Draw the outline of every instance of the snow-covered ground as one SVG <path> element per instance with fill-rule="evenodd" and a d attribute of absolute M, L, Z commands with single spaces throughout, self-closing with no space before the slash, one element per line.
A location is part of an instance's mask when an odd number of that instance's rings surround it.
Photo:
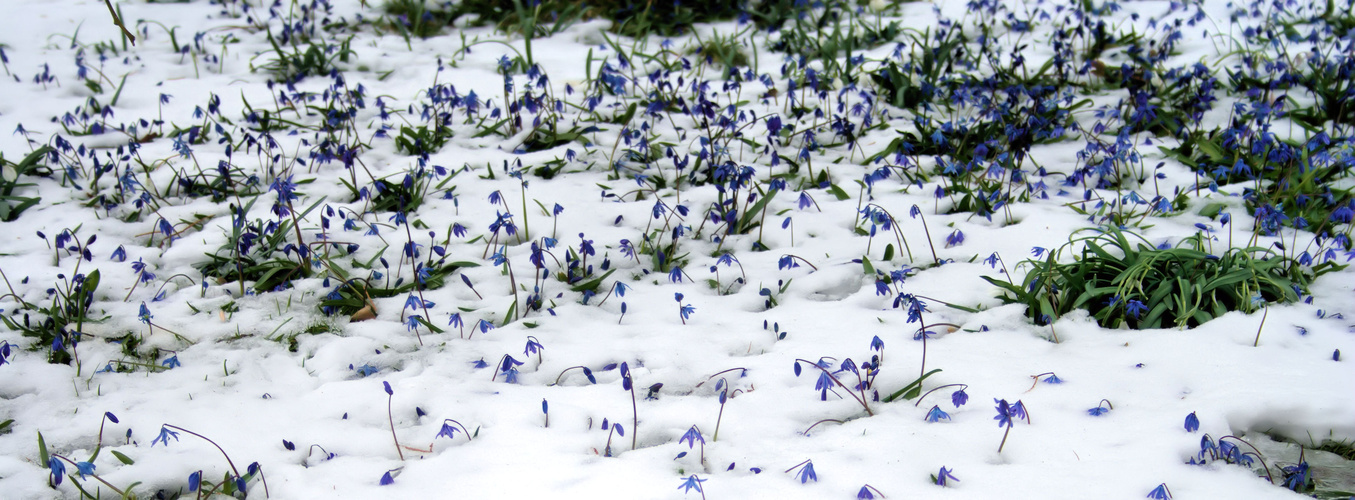
<path fill-rule="evenodd" d="M 1234 311 L 1190 329 L 1104 328 L 1080 310 L 1037 324 L 982 276 L 1022 283 L 1032 253 L 1059 248 L 1107 221 L 1066 178 L 1091 162 L 1079 156 L 1093 136 L 1114 143 L 1116 129 L 1085 135 L 1070 128 L 1030 149 L 1017 190 L 1033 194 L 983 215 L 962 207 L 940 170 L 954 158 L 919 154 L 900 164 L 889 148 L 920 112 L 890 107 L 866 74 L 925 53 L 902 37 L 854 49 L 856 88 L 815 60 L 799 63 L 772 48 L 790 29 L 770 33 L 736 21 L 698 25 L 693 35 L 637 41 L 608 32 L 608 20 L 581 21 L 533 42 L 461 20 L 428 39 L 401 37 L 377 5 L 347 0 L 264 3 L 116 3 L 138 41 L 125 46 L 102 0 L 9 0 L 0 6 L 0 40 L 8 75 L 0 79 L 0 150 L 9 166 L 45 144 L 57 148 L 11 195 L 42 199 L 3 227 L 0 342 L 0 422 L 0 497 L 18 499 L 132 495 L 142 498 L 230 491 L 238 477 L 251 497 L 302 498 L 998 498 L 1145 498 L 1164 484 L 1174 498 L 1288 498 L 1295 494 L 1252 469 L 1203 452 L 1201 438 L 1263 456 L 1277 482 L 1300 461 L 1296 445 L 1251 452 L 1277 437 L 1305 445 L 1318 491 L 1350 491 L 1355 469 L 1310 448 L 1355 439 L 1355 370 L 1345 357 L 1355 353 L 1352 270 L 1321 274 L 1300 301 Z M 1202 231 L 1216 255 L 1253 238 L 1254 219 L 1240 195 L 1250 183 L 1196 190 L 1197 174 L 1158 148 L 1179 140 L 1136 131 L 1126 168 L 1147 170 L 1132 185 L 1086 189 L 1134 213 L 1125 229 L 1173 246 Z M 1204 131 L 1225 124 L 1248 96 L 1225 88 L 1247 26 L 1266 25 L 1265 15 L 1231 21 L 1233 7 L 1148 1 L 1101 12 L 1111 31 L 1161 38 L 1171 19 L 1187 21 L 1164 68 L 1203 63 L 1220 80 L 1219 100 L 1203 115 Z M 1052 29 L 1083 4 L 919 2 L 860 12 L 858 24 L 924 30 L 967 25 L 970 51 L 980 24 L 998 33 L 990 54 L 1006 62 L 1014 50 L 1034 72 L 1053 57 Z M 273 260 L 306 270 L 295 244 L 309 244 L 310 278 L 278 279 L 279 289 L 257 291 L 231 277 L 233 252 L 255 220 Z M 306 41 L 279 40 L 283 53 L 350 41 L 334 75 L 312 74 L 289 87 L 267 70 L 286 22 L 301 27 Z M 376 291 L 416 282 L 409 242 L 431 279 L 355 313 L 320 308 L 347 277 Z M 1128 94 L 1124 89 L 1078 87 L 1072 120 L 1090 132 Z M 691 50 L 716 35 L 738 42 L 749 61 L 737 83 Z M 1255 245 L 1287 244 L 1282 255 L 1336 248 L 1332 263 L 1344 264 L 1348 250 L 1287 226 Z M 439 119 L 452 134 L 422 161 L 394 138 Z M 22 335 L 67 306 L 86 316 L 53 339 Z M 529 148 L 534 118 L 580 132 L 575 140 Z M 520 101 L 521 126 L 505 123 L 505 73 Z M 1313 135 L 1278 117 L 1269 131 L 1302 143 Z M 233 174 L 217 199 L 201 190 L 220 166 Z M 936 368 L 920 385 L 926 397 L 881 401 Z M 1182 203 L 1162 212 L 1126 197 L 1132 192 Z M 378 191 L 409 181 L 423 202 Z M 74 278 L 100 274 L 85 306 Z M 1350 40 L 1333 33 L 1317 45 L 1340 55 Z M 862 219 L 862 209 L 892 214 L 891 228 Z M 1025 412 L 1003 426 L 999 409 L 1019 401 Z M 1339 145 L 1351 127 L 1328 122 L 1323 130 Z M 713 157 L 734 167 L 702 183 Z M 975 116 L 938 106 L 937 123 Z M 562 279 L 581 254 L 589 277 Z M 1232 224 L 1199 214 L 1219 201 Z M 1311 95 L 1293 91 L 1295 106 L 1320 107 Z M 842 117 L 861 135 L 848 139 L 836 127 Z M 270 110 L 271 132 L 248 115 Z M 228 263 L 205 277 L 211 254 Z M 1324 231 L 1350 234 L 1338 216 Z M 359 149 L 346 162 L 338 144 Z M 1328 185 L 1349 190 L 1348 174 Z M 910 299 L 926 305 L 910 319 Z"/>

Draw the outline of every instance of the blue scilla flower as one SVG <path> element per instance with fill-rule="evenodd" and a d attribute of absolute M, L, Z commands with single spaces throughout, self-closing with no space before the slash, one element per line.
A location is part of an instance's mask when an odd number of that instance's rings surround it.
<path fill-rule="evenodd" d="M 702 437 L 701 433 L 697 427 L 694 425 L 690 428 L 689 428 L 679 440 L 679 444 L 684 442 L 688 443 L 690 449 L 694 448 L 697 442 L 703 445 L 705 444 L 704 438 Z"/>
<path fill-rule="evenodd" d="M 932 409 L 928 411 L 925 420 L 928 422 L 934 423 L 944 419 L 945 420 L 951 420 L 950 416 L 936 405 L 934 405 Z"/>
<path fill-rule="evenodd" d="M 1170 500 L 1172 497 L 1164 482 L 1150 492 L 1146 497 L 1147 498 L 1158 500 Z"/>
<path fill-rule="evenodd" d="M 1189 432 L 1194 432 L 1199 429 L 1200 423 L 1198 418 L 1195 412 L 1191 412 L 1185 419 L 1184 428 Z"/>
<path fill-rule="evenodd" d="M 158 435 L 152 442 L 152 447 L 157 443 L 161 443 L 168 447 L 168 439 L 172 437 L 177 441 L 179 440 L 179 434 L 176 432 L 171 430 L 166 426 L 163 425 Z"/>
<path fill-rule="evenodd" d="M 50 457 L 47 465 L 50 471 L 50 480 L 55 485 L 60 485 L 65 475 L 66 471 L 64 463 L 62 463 L 60 459 L 56 457 Z"/>
<path fill-rule="evenodd" d="M 957 408 L 966 404 L 969 398 L 968 394 L 967 394 L 963 388 L 952 393 L 952 402 L 956 408 Z"/>
<path fill-rule="evenodd" d="M 953 470 L 942 466 L 939 471 L 936 477 L 936 485 L 944 487 L 948 485 L 948 481 L 959 481 L 959 479 L 952 474 Z"/>
<path fill-rule="evenodd" d="M 700 483 L 705 482 L 707 479 L 700 479 L 694 474 L 687 477 L 677 489 L 684 489 L 684 493 L 688 493 L 694 489 L 703 495 L 704 499 L 704 492 Z"/>

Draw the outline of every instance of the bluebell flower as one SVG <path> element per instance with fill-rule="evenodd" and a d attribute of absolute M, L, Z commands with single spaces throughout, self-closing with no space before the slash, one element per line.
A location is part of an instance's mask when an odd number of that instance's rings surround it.
<path fill-rule="evenodd" d="M 1051 374 L 1042 381 L 1053 384 L 1059 384 L 1063 383 L 1063 380 L 1057 377 L 1057 375 L 1050 373 Z"/>
<path fill-rule="evenodd" d="M 797 472 L 796 477 L 804 484 L 812 480 L 813 481 L 817 482 L 817 475 L 813 466 L 812 461 L 807 461 L 803 467 Z"/>
<path fill-rule="evenodd" d="M 1133 317 L 1137 319 L 1144 313 L 1148 311 L 1147 305 L 1136 299 L 1130 299 L 1126 305 L 1126 311 Z"/>
<path fill-rule="evenodd" d="M 876 334 L 873 338 L 870 344 L 870 349 L 874 351 L 882 351 L 884 347 L 883 341 Z"/>
<path fill-rule="evenodd" d="M 684 480 L 682 484 L 677 489 L 685 489 L 683 493 L 688 493 L 693 489 L 697 490 L 700 493 L 704 494 L 703 490 L 700 483 L 706 481 L 706 479 L 700 479 L 694 474 Z"/>
<path fill-rule="evenodd" d="M 416 310 L 420 309 L 424 307 L 424 303 L 416 294 L 410 293 L 405 303 L 405 308 L 412 310 Z"/>
<path fill-rule="evenodd" d="M 1110 411 L 1109 409 L 1102 406 L 1100 406 L 1087 410 L 1087 413 L 1091 416 L 1100 416 Z"/>
<path fill-rule="evenodd" d="M 477 322 L 477 327 L 482 333 L 486 333 L 491 330 L 495 329 L 495 326 L 490 322 L 486 320 L 482 319 Z"/>
<path fill-rule="evenodd" d="M 142 323 L 149 325 L 150 321 L 153 317 L 150 312 L 145 303 L 143 302 L 140 306 L 138 318 Z"/>
<path fill-rule="evenodd" d="M 531 354 L 536 354 L 544 350 L 544 346 L 540 344 L 537 338 L 533 336 L 528 336 L 523 355 L 528 356 Z"/>
<path fill-rule="evenodd" d="M 1187 432 L 1194 432 L 1198 430 L 1200 425 L 1199 420 L 1195 412 L 1189 413 L 1185 419 L 1184 427 Z"/>
<path fill-rule="evenodd" d="M 405 322 L 408 331 L 412 331 L 416 330 L 419 325 L 422 318 L 421 315 L 413 314 L 408 316 Z"/>
<path fill-rule="evenodd" d="M 1037 258 L 1041 258 L 1048 249 L 1042 248 L 1044 247 L 1034 246 L 1031 251 L 1032 255 Z"/>
<path fill-rule="evenodd" d="M 953 405 L 957 408 L 967 403 L 968 397 L 963 388 L 956 391 L 952 394 L 952 401 Z"/>
<path fill-rule="evenodd" d="M 946 246 L 950 247 L 962 245 L 964 241 L 964 235 L 960 230 L 956 229 L 951 234 L 947 236 L 946 241 Z"/>
<path fill-rule="evenodd" d="M 460 313 L 456 312 L 450 316 L 448 325 L 455 327 L 463 327 L 463 322 Z"/>
<path fill-rule="evenodd" d="M 1012 427 L 1012 412 L 1010 404 L 1004 399 L 1001 400 L 995 399 L 997 415 L 993 418 L 998 421 L 999 427 Z"/>
<path fill-rule="evenodd" d="M 924 417 L 927 422 L 935 423 L 943 419 L 950 420 L 951 418 L 948 414 L 939 408 L 939 406 L 934 405 L 932 409 L 928 411 L 927 415 Z"/>
<path fill-rule="evenodd" d="M 181 366 L 176 354 L 168 358 L 161 363 L 166 368 L 170 369 Z"/>
<path fill-rule="evenodd" d="M 388 381 L 384 381 L 382 382 L 384 391 L 389 395 L 387 396 L 393 396 L 393 390 Z"/>
<path fill-rule="evenodd" d="M 51 482 L 55 485 L 60 485 L 65 475 L 66 471 L 64 463 L 63 464 L 59 458 L 52 456 L 54 457 L 50 457 L 47 465 L 50 471 Z"/>
<path fill-rule="evenodd" d="M 959 479 L 952 474 L 953 470 L 949 469 L 942 465 L 936 477 L 936 484 L 943 487 L 947 485 L 948 481 L 959 481 Z"/>
<path fill-rule="evenodd" d="M 201 480 L 202 471 L 198 470 L 190 474 L 189 479 L 189 491 L 193 492 L 197 491 L 200 486 Z"/>
<path fill-rule="evenodd" d="M 152 442 L 152 447 L 157 443 L 161 443 L 168 447 L 168 439 L 172 437 L 177 441 L 179 440 L 179 436 L 177 432 L 170 430 L 167 426 L 162 426 L 159 434 Z"/>
<path fill-rule="evenodd" d="M 387 471 L 380 477 L 379 484 L 383 486 L 393 484 L 394 480 L 391 474 L 392 471 Z"/>
<path fill-rule="evenodd" d="M 75 464 L 77 471 L 83 481 L 84 478 L 85 480 L 85 476 L 94 474 L 94 471 L 96 467 L 93 463 L 86 461 L 76 462 Z"/>
<path fill-rule="evenodd" d="M 1307 487 L 1310 480 L 1310 466 L 1306 461 L 1290 466 L 1285 466 L 1281 468 L 1284 475 L 1284 486 L 1292 491 L 1296 492 Z"/>
<path fill-rule="evenodd" d="M 1158 500 L 1170 500 L 1172 497 L 1164 482 L 1149 493 L 1146 497 L 1147 498 Z"/>
<path fill-rule="evenodd" d="M 875 500 L 875 495 L 873 494 L 869 485 L 863 485 L 858 492 L 857 496 L 857 500 Z"/>
<path fill-rule="evenodd" d="M 366 363 L 354 369 L 356 372 L 364 377 L 369 376 L 378 372 L 380 368 L 378 368 Z M 352 368 L 352 365 L 349 366 Z"/>
<path fill-rule="evenodd" d="M 435 438 L 445 437 L 450 439 L 454 439 L 454 435 L 460 429 L 448 423 L 449 420 L 444 420 L 440 430 Z"/>
<path fill-rule="evenodd" d="M 826 401 L 828 391 L 831 390 L 834 384 L 832 377 L 826 371 L 821 370 L 815 385 L 814 389 L 821 391 L 821 401 Z M 796 365 L 798 371 L 798 362 Z"/>
<path fill-rule="evenodd" d="M 686 442 L 688 443 L 690 449 L 694 448 L 698 440 L 702 445 L 706 444 L 698 428 L 694 425 L 690 428 L 689 428 L 679 440 L 679 444 Z"/>
<path fill-rule="evenodd" d="M 682 269 L 678 266 L 674 266 L 669 273 L 669 277 L 670 281 L 675 283 L 679 283 L 683 281 L 682 274 Z"/>
<path fill-rule="evenodd" d="M 110 257 L 110 260 L 117 262 L 124 262 L 126 259 L 126 253 L 125 249 L 121 244 L 115 250 Z"/>

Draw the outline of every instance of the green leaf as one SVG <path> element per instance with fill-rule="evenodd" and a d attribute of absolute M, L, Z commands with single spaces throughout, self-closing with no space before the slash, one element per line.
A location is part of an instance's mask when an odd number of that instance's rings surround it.
<path fill-rule="evenodd" d="M 50 459 L 44 439 L 40 431 L 38 431 L 37 436 L 39 448 L 39 454 L 40 462 L 42 466 L 46 466 Z"/>
<path fill-rule="evenodd" d="M 920 393 L 922 382 L 935 373 L 942 371 L 941 369 L 933 369 L 897 391 L 893 393 L 884 399 L 885 402 L 893 402 L 901 397 L 906 400 L 910 400 L 917 397 Z"/>
<path fill-rule="evenodd" d="M 110 450 L 110 453 L 122 463 L 126 465 L 132 465 L 136 462 L 122 453 L 115 450 Z"/>
<path fill-rule="evenodd" d="M 850 195 L 838 186 L 833 184 L 828 189 L 829 193 L 833 195 L 840 201 L 844 201 L 850 199 Z"/>
<path fill-rule="evenodd" d="M 893 259 L 895 251 L 892 243 L 886 246 L 885 252 L 883 257 L 884 261 L 890 261 Z"/>

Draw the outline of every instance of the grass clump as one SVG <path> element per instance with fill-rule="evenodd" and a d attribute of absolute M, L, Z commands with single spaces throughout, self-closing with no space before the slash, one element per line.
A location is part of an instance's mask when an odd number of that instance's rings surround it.
<path fill-rule="evenodd" d="M 1003 290 L 1003 302 L 1027 304 L 1027 315 L 1042 326 L 1075 309 L 1086 309 L 1102 327 L 1141 329 L 1197 326 L 1231 311 L 1253 312 L 1270 303 L 1296 302 L 1315 276 L 1337 269 L 1331 262 L 1306 269 L 1292 258 L 1263 247 L 1232 248 L 1220 255 L 1209 254 L 1200 235 L 1185 239 L 1175 247 L 1154 246 L 1141 236 L 1110 226 L 1091 236 L 1076 236 L 1057 250 L 1046 252 L 1044 260 L 1027 260 L 1031 268 L 1021 284 L 984 277 L 990 283 Z M 1058 263 L 1059 255 L 1080 247 L 1080 252 L 1072 262 Z M 1130 235 L 1140 241 L 1131 242 Z"/>

